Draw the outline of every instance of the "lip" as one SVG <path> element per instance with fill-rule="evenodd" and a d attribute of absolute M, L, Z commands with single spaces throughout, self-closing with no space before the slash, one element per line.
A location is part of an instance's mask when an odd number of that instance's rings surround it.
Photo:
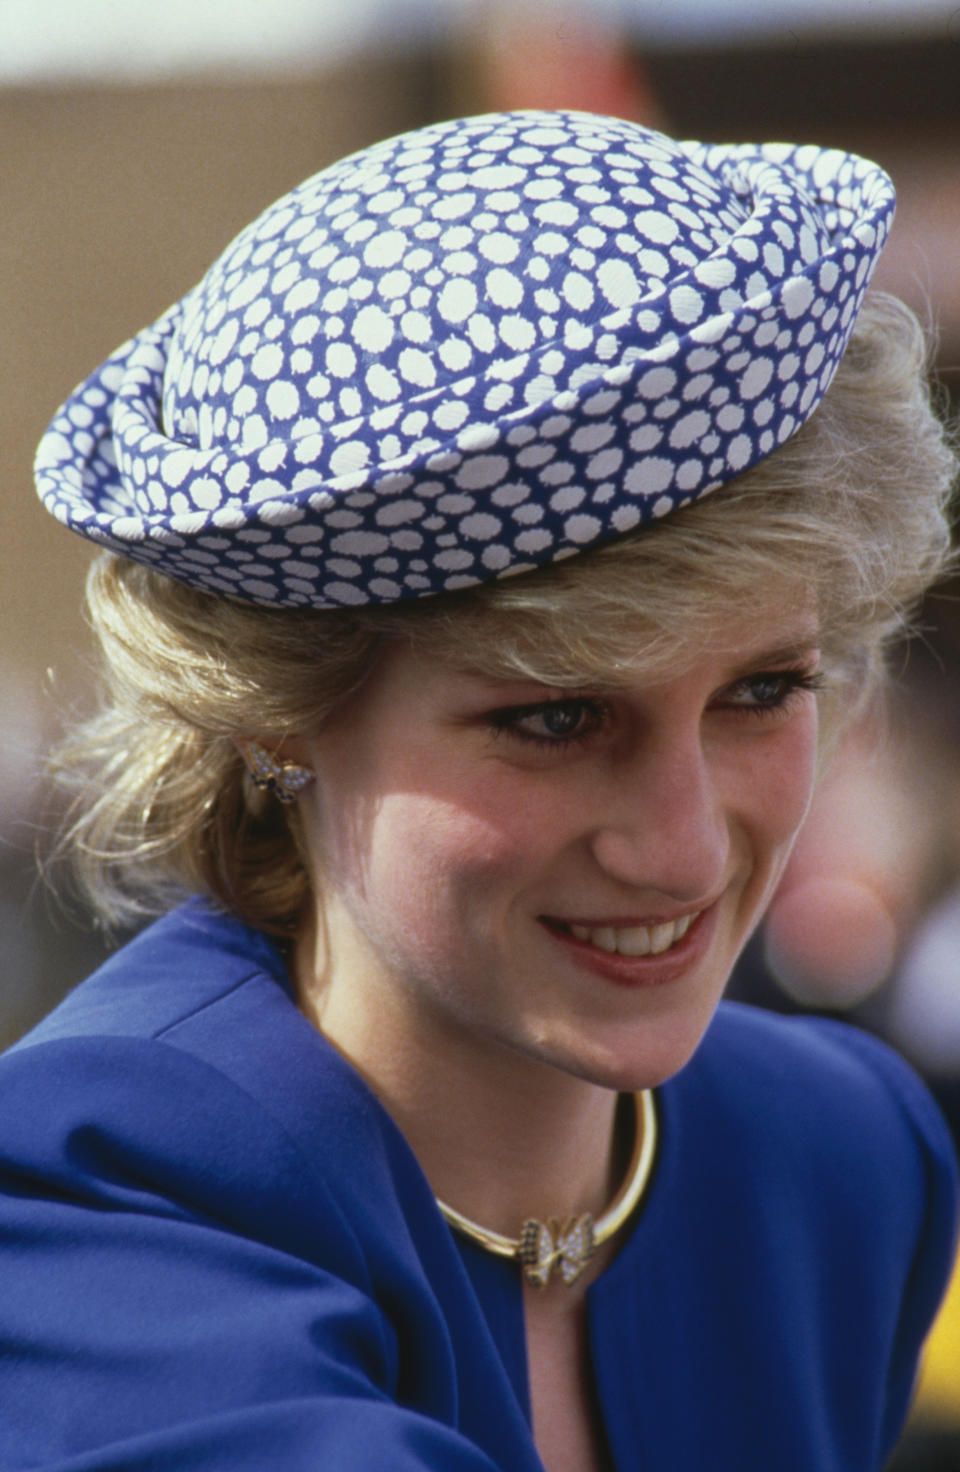
<path fill-rule="evenodd" d="M 548 916 L 539 917 L 544 929 L 572 960 L 614 984 L 626 987 L 660 986 L 680 980 L 709 948 L 715 930 L 718 904 L 715 900 L 702 909 L 681 939 L 662 954 L 633 957 L 605 951 L 587 941 L 578 939 L 565 926 L 583 925 L 590 929 L 610 928 L 625 929 L 640 925 L 648 927 L 683 918 L 682 913 L 672 916 L 646 917 L 640 922 L 636 917 L 596 920 L 564 919 Z"/>

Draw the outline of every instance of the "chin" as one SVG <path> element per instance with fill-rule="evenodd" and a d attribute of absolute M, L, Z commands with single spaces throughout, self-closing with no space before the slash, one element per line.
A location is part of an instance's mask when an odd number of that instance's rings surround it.
<path fill-rule="evenodd" d="M 616 1036 L 607 1040 L 597 1038 L 591 1047 L 582 1036 L 570 1047 L 549 1050 L 553 1065 L 593 1085 L 618 1092 L 634 1092 L 659 1086 L 681 1071 L 697 1051 L 715 1009 L 704 1019 L 686 1019 L 684 1023 L 653 1021 L 619 1030 Z"/>

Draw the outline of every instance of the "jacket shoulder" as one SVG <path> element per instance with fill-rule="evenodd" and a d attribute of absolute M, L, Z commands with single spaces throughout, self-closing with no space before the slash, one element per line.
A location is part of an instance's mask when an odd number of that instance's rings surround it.
<path fill-rule="evenodd" d="M 769 1118 L 772 1127 L 789 1117 L 794 1133 L 843 1137 L 853 1135 L 860 1147 L 888 1129 L 887 1146 L 894 1147 L 897 1137 L 919 1140 L 941 1162 L 949 1175 L 955 1174 L 956 1158 L 950 1133 L 925 1084 L 905 1060 L 883 1041 L 853 1025 L 827 1018 L 807 1016 L 786 1017 L 737 1003 L 723 1003 L 689 1069 L 691 1084 L 698 1089 L 721 1088 L 731 1110 L 748 1110 L 756 1128 Z"/>
<path fill-rule="evenodd" d="M 64 1001 L 15 1045 L 15 1050 L 71 1036 L 154 1036 L 207 1007 L 255 974 L 290 992 L 283 958 L 270 939 L 199 899 L 185 903 L 153 923 L 122 947 L 67 996 Z"/>

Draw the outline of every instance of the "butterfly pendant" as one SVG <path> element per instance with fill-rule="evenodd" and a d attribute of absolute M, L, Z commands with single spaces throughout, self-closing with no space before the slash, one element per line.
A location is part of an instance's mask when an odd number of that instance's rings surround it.
<path fill-rule="evenodd" d="M 554 1266 L 559 1266 L 560 1275 L 567 1286 L 575 1281 L 591 1258 L 594 1250 L 594 1222 L 589 1214 L 569 1218 L 561 1224 L 555 1217 L 544 1222 L 529 1218 L 524 1224 L 518 1255 L 527 1281 L 537 1287 L 545 1287 L 549 1283 Z"/>

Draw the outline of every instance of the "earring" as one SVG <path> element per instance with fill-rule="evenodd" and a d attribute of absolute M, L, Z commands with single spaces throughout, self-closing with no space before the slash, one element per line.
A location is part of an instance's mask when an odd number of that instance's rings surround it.
<path fill-rule="evenodd" d="M 269 792 L 285 804 L 291 804 L 315 778 L 312 769 L 290 762 L 279 762 L 257 743 L 247 741 L 243 747 L 254 784 L 261 790 Z"/>

